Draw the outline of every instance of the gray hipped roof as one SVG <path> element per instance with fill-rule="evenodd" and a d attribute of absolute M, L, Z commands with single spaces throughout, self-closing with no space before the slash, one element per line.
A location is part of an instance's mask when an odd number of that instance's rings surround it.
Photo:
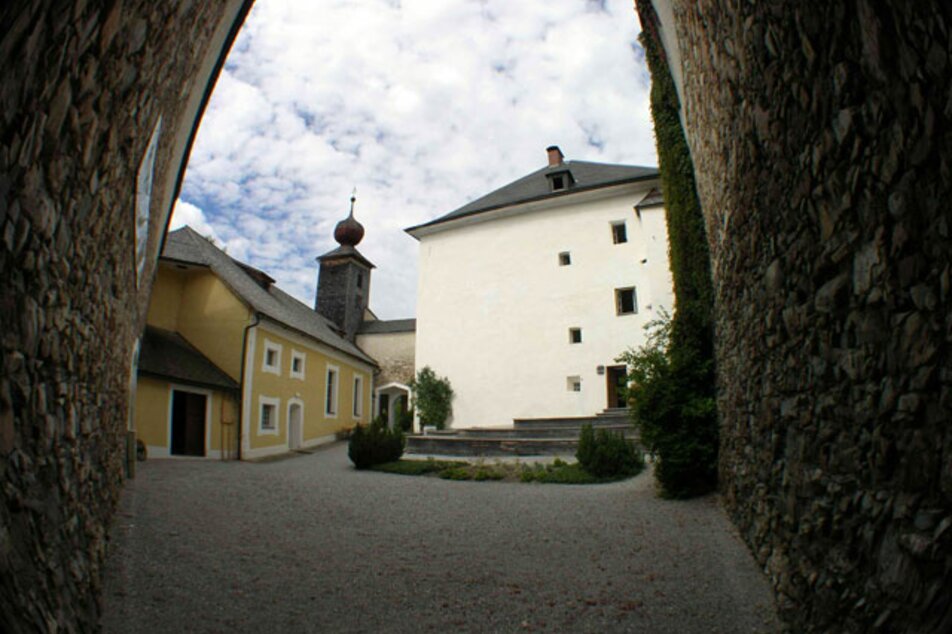
<path fill-rule="evenodd" d="M 269 282 L 270 278 L 261 272 L 232 258 L 192 229 L 187 226 L 167 234 L 162 258 L 193 264 L 207 266 L 245 303 L 258 313 L 291 329 L 318 340 L 332 348 L 375 366 L 375 362 L 355 345 L 341 336 L 332 322 Z"/>
<path fill-rule="evenodd" d="M 659 175 L 658 168 L 578 161 L 573 160 L 554 166 L 547 166 L 483 196 L 449 213 L 434 220 L 406 229 L 411 235 L 414 230 L 516 204 L 569 195 L 578 192 L 643 180 L 655 178 Z M 570 188 L 552 191 L 548 176 L 562 172 L 570 172 L 574 183 Z"/>
<path fill-rule="evenodd" d="M 178 333 L 161 329 L 147 325 L 141 341 L 138 368 L 138 373 L 200 386 L 231 391 L 237 391 L 239 387 L 238 383 L 195 348 Z"/>
<path fill-rule="evenodd" d="M 656 206 L 660 206 L 664 204 L 662 192 L 656 188 L 652 188 L 635 206 L 637 209 L 641 209 Z"/>

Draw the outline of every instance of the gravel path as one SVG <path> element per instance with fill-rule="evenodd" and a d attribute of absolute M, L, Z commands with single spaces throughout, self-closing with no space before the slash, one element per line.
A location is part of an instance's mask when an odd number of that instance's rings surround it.
<path fill-rule="evenodd" d="M 626 482 L 594 486 L 569 486 L 490 482 L 462 482 L 354 471 L 346 457 L 346 445 L 338 444 L 309 455 L 256 464 L 214 461 L 156 460 L 140 463 L 137 478 L 127 484 L 113 528 L 106 571 L 103 624 L 106 632 L 678 632 L 779 632 L 768 584 L 713 496 L 684 503 L 656 499 L 647 473 Z"/>

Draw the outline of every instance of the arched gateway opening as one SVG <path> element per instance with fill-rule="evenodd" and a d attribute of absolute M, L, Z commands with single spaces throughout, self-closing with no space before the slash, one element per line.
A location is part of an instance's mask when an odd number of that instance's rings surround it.
<path fill-rule="evenodd" d="M 817 11 L 792 0 L 768 5 L 655 1 L 667 56 L 682 90 L 683 117 L 713 249 L 723 442 L 722 482 L 729 505 L 743 534 L 773 578 L 787 618 L 801 629 L 948 631 L 952 508 L 952 446 L 949 359 L 950 338 L 949 133 L 950 14 L 942 2 L 834 2 Z M 0 8 L 0 104 L 0 327 L 4 351 L 0 390 L 0 468 L 4 477 L 0 563 L 0 622 L 8 630 L 94 624 L 104 533 L 123 479 L 130 373 L 157 254 L 198 118 L 220 65 L 251 3 L 244 1 L 161 3 L 21 0 Z"/>

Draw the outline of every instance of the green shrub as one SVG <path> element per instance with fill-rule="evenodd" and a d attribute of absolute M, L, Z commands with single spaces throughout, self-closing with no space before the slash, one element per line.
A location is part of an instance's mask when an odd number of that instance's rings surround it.
<path fill-rule="evenodd" d="M 501 480 L 505 478 L 506 474 L 505 470 L 488 467 L 479 466 L 481 467 L 476 467 L 473 473 L 473 480 L 477 481 L 496 480 Z"/>
<path fill-rule="evenodd" d="M 716 486 L 717 450 L 717 415 L 714 397 L 708 382 L 712 380 L 709 360 L 675 364 L 670 355 L 671 320 L 663 313 L 661 319 L 649 323 L 647 343 L 637 350 L 629 350 L 617 359 L 628 364 L 631 383 L 629 390 L 630 414 L 639 431 L 642 444 L 656 456 L 655 475 L 665 497 L 683 498 L 706 493 Z M 682 353 L 681 360 L 688 359 L 687 355 Z"/>
<path fill-rule="evenodd" d="M 398 460 L 403 453 L 405 442 L 404 433 L 399 429 L 388 429 L 382 419 L 374 421 L 368 428 L 358 424 L 352 432 L 349 443 L 348 452 L 349 457 L 357 469 L 366 469 L 373 466 Z"/>
<path fill-rule="evenodd" d="M 622 433 L 604 429 L 594 430 L 591 424 L 587 424 L 581 429 L 576 457 L 582 469 L 593 476 L 602 479 L 635 475 L 641 471 L 644 465 L 641 456 L 634 443 L 624 438 Z"/>
<path fill-rule="evenodd" d="M 414 408 L 408 408 L 405 412 L 402 407 L 398 407 L 397 416 L 397 425 L 405 432 L 411 432 L 414 418 Z"/>
<path fill-rule="evenodd" d="M 446 421 L 452 413 L 451 403 L 453 395 L 451 384 L 447 378 L 438 376 L 429 366 L 424 366 L 409 385 L 413 393 L 413 401 L 418 411 L 421 425 L 433 426 L 439 429 L 443 429 Z"/>

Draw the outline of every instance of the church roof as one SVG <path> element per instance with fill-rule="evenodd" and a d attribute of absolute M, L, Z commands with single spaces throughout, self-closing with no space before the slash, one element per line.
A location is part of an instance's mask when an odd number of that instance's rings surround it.
<path fill-rule="evenodd" d="M 138 366 L 138 373 L 190 384 L 218 389 L 237 391 L 239 387 L 238 383 L 195 348 L 178 333 L 147 325 L 141 341 Z"/>
<path fill-rule="evenodd" d="M 416 328 L 416 319 L 411 318 L 407 319 L 383 320 L 368 320 L 361 323 L 358 334 L 384 334 L 410 332 L 415 332 Z"/>
<path fill-rule="evenodd" d="M 185 226 L 167 235 L 162 255 L 163 259 L 209 267 L 239 298 L 257 312 L 291 329 L 313 338 L 339 351 L 375 366 L 375 361 L 338 333 L 336 326 L 329 320 L 277 287 L 267 275 L 233 258 L 189 227 Z"/>
<path fill-rule="evenodd" d="M 471 216 L 512 205 L 565 196 L 584 191 L 655 178 L 660 174 L 657 168 L 572 160 L 557 165 L 544 167 L 487 194 L 445 215 L 428 222 L 408 228 L 406 231 L 412 234 L 414 230 L 439 224 L 463 217 Z M 549 176 L 569 172 L 573 185 L 553 192 Z"/>
<path fill-rule="evenodd" d="M 377 267 L 365 258 L 354 246 L 348 245 L 342 245 L 316 258 L 318 261 L 327 260 L 338 258 L 353 258 L 365 266 L 372 269 Z"/>

